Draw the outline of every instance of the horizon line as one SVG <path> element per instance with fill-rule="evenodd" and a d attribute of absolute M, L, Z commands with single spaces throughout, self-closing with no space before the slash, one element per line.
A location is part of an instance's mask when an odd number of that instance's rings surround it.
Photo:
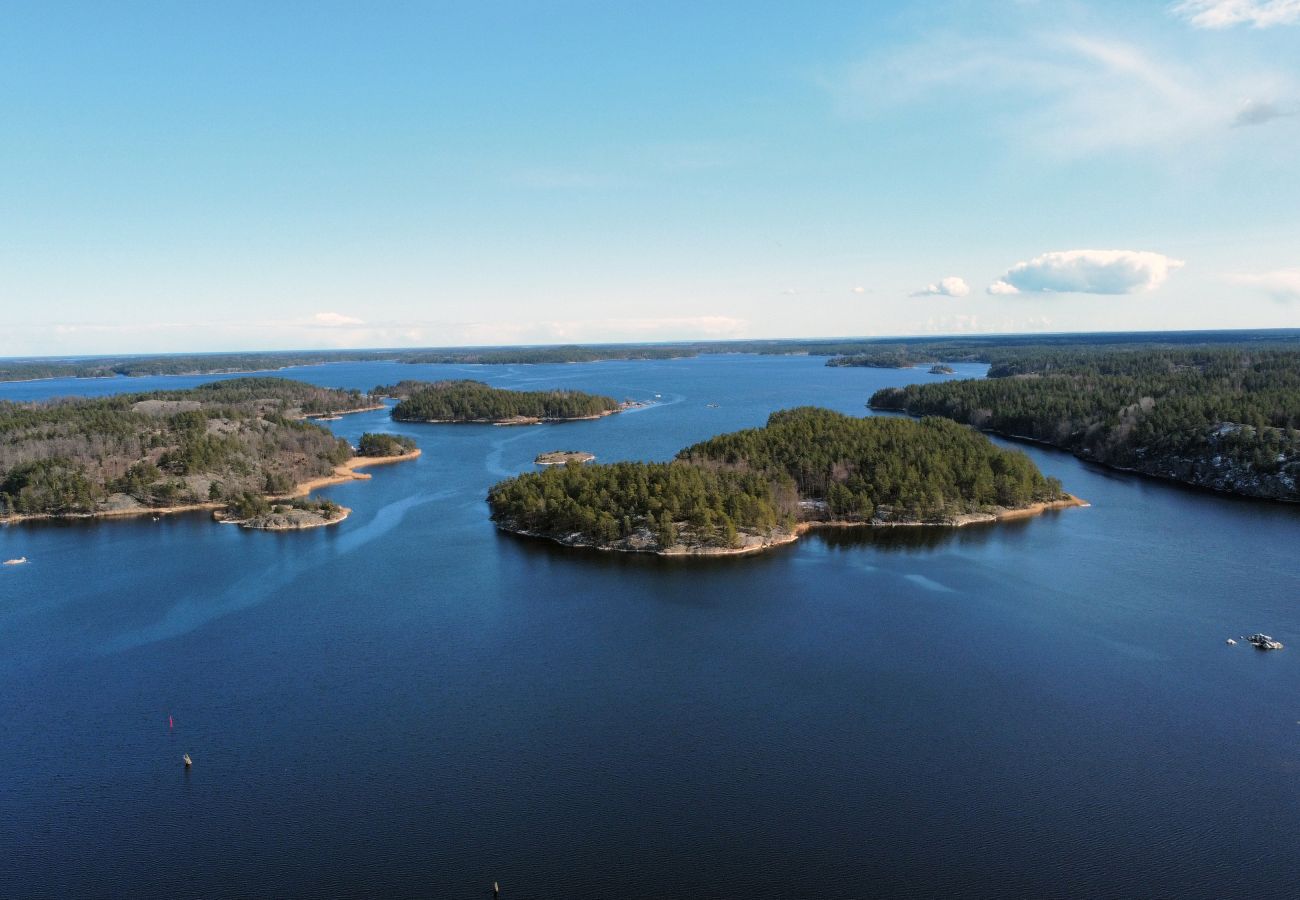
<path fill-rule="evenodd" d="M 1236 328 L 1015 332 L 988 332 L 936 334 L 821 336 L 808 337 L 691 339 L 667 341 L 630 341 L 447 345 L 329 348 L 236 349 L 197 351 L 130 352 L 0 357 L 2 362 L 86 361 L 172 357 L 214 357 L 238 355 L 264 355 L 269 356 L 299 353 L 327 355 L 435 352 L 461 352 L 524 349 L 679 347 L 683 349 L 704 346 L 779 344 L 813 344 L 826 342 L 873 343 L 969 340 L 1055 338 L 1081 336 L 1213 335 L 1228 334 L 1287 334 L 1300 336 L 1300 327 Z"/>

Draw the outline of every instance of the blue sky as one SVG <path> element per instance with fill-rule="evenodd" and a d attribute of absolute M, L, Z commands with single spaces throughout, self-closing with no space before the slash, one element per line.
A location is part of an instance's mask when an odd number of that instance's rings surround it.
<path fill-rule="evenodd" d="M 759 337 L 1300 326 L 1300 0 L 1188 0 L 1184 2 L 683 3 L 475 2 L 458 3 L 10 4 L 0 43 L 0 355 Z"/>

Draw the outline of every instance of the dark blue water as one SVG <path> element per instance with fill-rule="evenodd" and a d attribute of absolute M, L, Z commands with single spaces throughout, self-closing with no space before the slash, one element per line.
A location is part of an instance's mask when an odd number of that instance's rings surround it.
<path fill-rule="evenodd" d="M 1107 472 L 1051 451 L 1029 449 L 1042 468 L 1095 506 L 992 527 L 833 533 L 758 558 L 689 562 L 575 552 L 495 533 L 486 516 L 485 488 L 551 448 L 590 449 L 602 459 L 665 458 L 689 442 L 762 421 L 771 410 L 809 402 L 859 414 L 873 389 L 931 377 L 922 372 L 825 368 L 818 359 L 744 357 L 507 368 L 335 364 L 284 372 L 319 384 L 366 388 L 403 377 L 480 377 L 508 387 L 570 386 L 663 403 L 601 421 L 522 429 L 481 426 L 398 426 L 374 412 L 331 423 L 346 437 L 384 428 L 415 436 L 425 455 L 325 493 L 355 510 L 340 527 L 279 536 L 218 526 L 205 517 L 0 527 L 0 558 L 27 555 L 33 563 L 0 572 L 0 896 L 308 896 L 483 897 L 494 879 L 508 898 L 991 896 L 1226 896 L 1293 890 L 1300 797 L 1300 509 L 1229 499 Z M 208 378 L 146 378 L 0 385 L 9 398 L 189 385 Z M 1223 639 L 1266 630 L 1290 645 L 1269 655 Z"/>

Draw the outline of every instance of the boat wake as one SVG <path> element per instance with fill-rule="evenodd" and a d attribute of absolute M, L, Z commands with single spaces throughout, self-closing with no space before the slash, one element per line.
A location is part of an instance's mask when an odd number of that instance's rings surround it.
<path fill-rule="evenodd" d="M 371 520 L 359 528 L 340 534 L 332 549 L 339 554 L 350 553 L 391 531 L 399 525 L 411 509 L 433 502 L 454 496 L 455 491 L 448 490 L 410 496 L 386 505 L 378 509 Z"/>

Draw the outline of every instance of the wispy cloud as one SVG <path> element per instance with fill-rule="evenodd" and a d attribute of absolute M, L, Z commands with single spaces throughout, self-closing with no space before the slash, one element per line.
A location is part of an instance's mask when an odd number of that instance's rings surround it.
<path fill-rule="evenodd" d="M 525 344 L 660 341 L 747 337 L 751 323 L 746 319 L 720 315 L 574 319 L 448 322 L 425 320 L 368 322 L 338 313 L 319 313 L 302 318 L 287 319 L 128 323 L 112 322 L 70 322 L 12 327 L 0 332 L 0 356 L 40 353 L 178 352 L 241 349 L 412 347 Z"/>
<path fill-rule="evenodd" d="M 1263 124 L 1276 119 L 1294 115 L 1294 111 L 1282 109 L 1278 104 L 1269 101 L 1249 100 L 1241 105 L 1232 121 L 1233 127 L 1239 127 Z"/>
<path fill-rule="evenodd" d="M 1052 322 L 1047 316 L 1031 316 L 1023 318 L 1006 317 L 992 318 L 970 314 L 954 314 L 928 318 L 919 330 L 932 334 L 1042 332 L 1050 329 Z"/>
<path fill-rule="evenodd" d="M 362 319 L 334 312 L 320 312 L 311 317 L 310 323 L 324 327 L 341 327 L 365 325 Z"/>
<path fill-rule="evenodd" d="M 1300 301 L 1300 268 L 1293 268 L 1260 273 L 1248 273 L 1229 275 L 1228 280 L 1232 283 L 1261 290 L 1277 300 L 1285 302 Z"/>
<path fill-rule="evenodd" d="M 848 112 L 873 116 L 925 104 L 980 103 L 987 107 L 990 131 L 1003 134 L 1013 143 L 1064 157 L 1158 148 L 1185 155 L 1188 140 L 1228 135 L 1230 125 L 1259 124 L 1278 117 L 1269 112 L 1283 110 L 1285 98 L 1300 96 L 1292 66 L 1262 61 L 1226 66 L 1222 58 L 1168 55 L 1126 40 L 1070 33 L 1066 34 L 1022 34 L 1006 38 L 975 39 L 937 35 L 907 47 L 861 61 L 827 82 Z"/>
<path fill-rule="evenodd" d="M 1158 253 L 1126 250 L 1073 250 L 1049 252 L 1011 267 L 1003 277 L 988 287 L 988 294 L 1014 294 L 1024 292 L 1049 293 L 1081 293 L 1115 295 L 1151 291 L 1165 282 L 1172 271 L 1183 266 L 1183 262 Z"/>
<path fill-rule="evenodd" d="M 941 296 L 957 298 L 967 296 L 970 292 L 969 285 L 959 276 L 949 276 L 912 293 L 912 297 L 931 296 Z"/>
<path fill-rule="evenodd" d="M 1300 0 L 1180 0 L 1171 7 L 1175 13 L 1185 18 L 1194 26 L 1199 28 L 1220 29 L 1244 24 L 1259 28 L 1300 23 Z"/>

